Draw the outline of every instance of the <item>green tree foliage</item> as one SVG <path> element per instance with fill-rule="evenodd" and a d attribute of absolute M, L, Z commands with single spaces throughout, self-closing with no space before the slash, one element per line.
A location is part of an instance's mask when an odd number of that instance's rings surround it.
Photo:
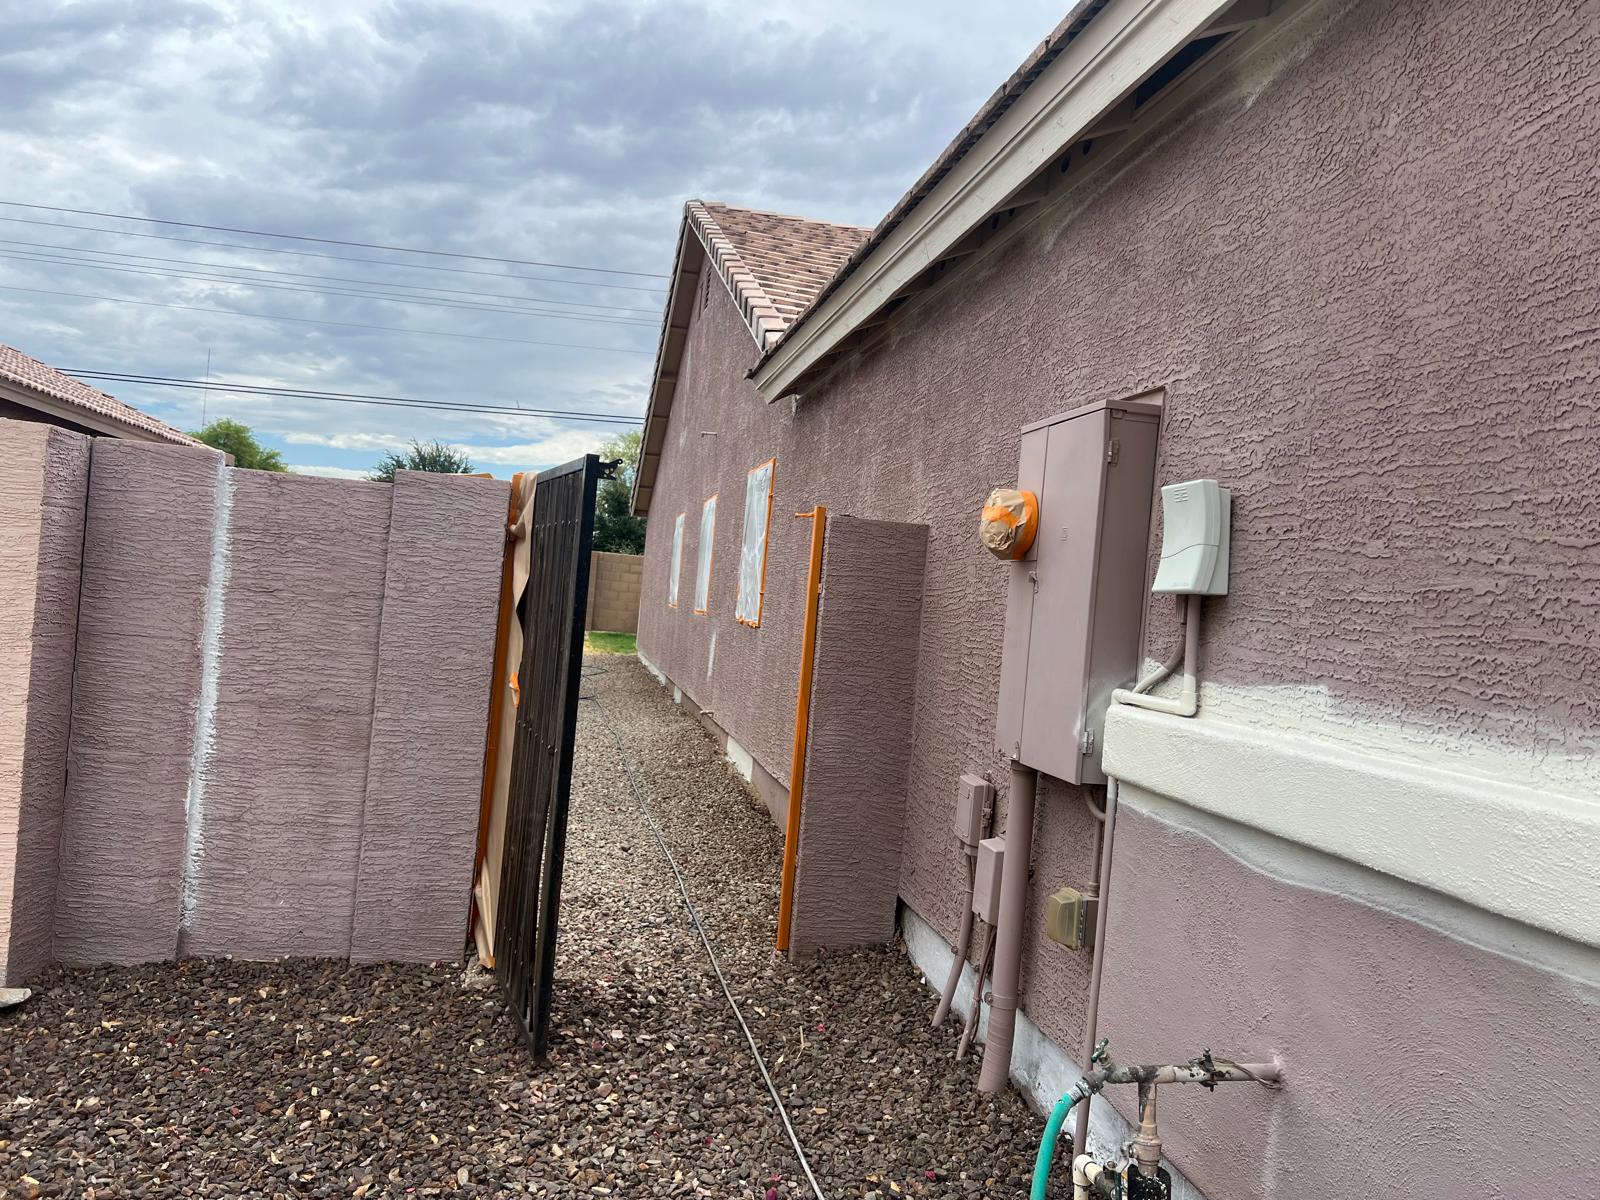
<path fill-rule="evenodd" d="M 233 455 L 235 467 L 278 472 L 286 471 L 280 452 L 266 448 L 255 437 L 251 429 L 239 422 L 229 419 L 218 419 L 207 424 L 203 429 L 190 432 L 192 436 L 209 446 Z"/>
<path fill-rule="evenodd" d="M 634 429 L 603 443 L 598 452 L 602 460 L 621 462 L 614 478 L 600 482 L 597 496 L 594 549 L 616 553 L 643 554 L 645 540 L 645 520 L 630 514 L 631 496 L 638 465 L 642 440 L 642 430 Z"/>
<path fill-rule="evenodd" d="M 472 474 L 475 468 L 465 453 L 436 440 L 425 443 L 413 440 L 405 452 L 387 452 L 368 478 L 373 481 L 393 483 L 396 470 L 424 471 L 447 474 Z"/>

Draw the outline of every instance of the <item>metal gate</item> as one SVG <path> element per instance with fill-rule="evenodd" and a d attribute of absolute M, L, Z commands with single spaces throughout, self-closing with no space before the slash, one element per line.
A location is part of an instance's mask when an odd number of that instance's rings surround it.
<path fill-rule="evenodd" d="M 519 691 L 495 947 L 496 974 L 506 1001 L 535 1057 L 543 1058 L 547 1045 L 576 726 L 597 485 L 603 470 L 598 456 L 591 455 L 537 476 L 531 529 L 530 572 L 519 615 L 526 640 L 518 678 Z"/>

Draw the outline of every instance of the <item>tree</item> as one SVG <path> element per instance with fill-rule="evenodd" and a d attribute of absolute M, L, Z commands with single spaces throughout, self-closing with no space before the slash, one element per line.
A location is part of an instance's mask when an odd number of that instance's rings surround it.
<path fill-rule="evenodd" d="M 424 471 L 447 474 L 472 474 L 475 468 L 464 452 L 436 440 L 425 443 L 413 440 L 405 452 L 388 451 L 368 478 L 372 481 L 393 483 L 396 470 Z"/>
<path fill-rule="evenodd" d="M 618 460 L 620 464 L 613 478 L 600 482 L 597 495 L 593 548 L 597 550 L 637 555 L 644 552 L 646 521 L 630 513 L 633 484 L 637 471 L 642 441 L 642 430 L 634 429 L 603 443 L 598 452 L 602 460 Z"/>
<path fill-rule="evenodd" d="M 280 452 L 266 448 L 258 441 L 250 428 L 232 419 L 218 419 L 207 424 L 203 429 L 190 432 L 192 436 L 209 446 L 233 455 L 235 467 L 286 473 L 287 468 L 283 462 Z"/>

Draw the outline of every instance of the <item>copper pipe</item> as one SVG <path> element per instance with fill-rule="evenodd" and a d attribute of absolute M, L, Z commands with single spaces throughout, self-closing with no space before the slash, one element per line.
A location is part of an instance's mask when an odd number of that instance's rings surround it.
<path fill-rule="evenodd" d="M 1132 1155 L 1138 1166 L 1139 1173 L 1147 1177 L 1154 1177 L 1158 1170 L 1162 1154 L 1162 1146 L 1157 1127 L 1156 1111 L 1157 1099 L 1157 1084 L 1151 1079 L 1138 1082 L 1139 1127 L 1132 1141 Z"/>
<path fill-rule="evenodd" d="M 805 611 L 791 760 L 790 785 L 787 805 L 776 945 L 779 952 L 789 952 L 796 868 L 800 836 L 800 820 L 807 746 L 822 562 L 827 510 L 820 504 L 808 513 L 794 514 L 799 518 L 809 517 L 812 521 L 809 566 L 805 597 Z"/>
<path fill-rule="evenodd" d="M 984 979 L 988 969 L 993 945 L 994 927 L 985 924 L 977 966 L 977 973 L 972 1002 L 967 1015 L 956 1056 L 958 1062 L 965 1059 L 981 1019 Z"/>
<path fill-rule="evenodd" d="M 1091 975 L 1085 1015 L 1085 1031 L 1082 1064 L 1085 1070 L 1091 1066 L 1097 1035 L 1097 1017 L 1107 939 L 1106 935 L 1109 906 L 1109 885 L 1119 788 L 1118 780 L 1108 779 L 1104 818 L 1100 826 L 1100 849 L 1096 895 L 1097 901 L 1095 942 L 1092 953 Z M 1087 1145 L 1090 1099 L 1086 1098 L 1077 1108 L 1074 1132 L 1074 1146 L 1082 1151 Z"/>
<path fill-rule="evenodd" d="M 996 928 L 995 957 L 989 1027 L 979 1084 L 979 1092 L 995 1094 L 1007 1088 L 1020 990 L 1020 977 L 1028 886 L 1031 864 L 1031 844 L 1038 779 L 1037 771 L 1013 759 L 1006 827 L 1006 850 L 1002 871 Z"/>

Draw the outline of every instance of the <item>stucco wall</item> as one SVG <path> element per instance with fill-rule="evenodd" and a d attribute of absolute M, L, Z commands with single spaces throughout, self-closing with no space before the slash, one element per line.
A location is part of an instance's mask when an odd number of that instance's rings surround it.
<path fill-rule="evenodd" d="M 185 814 L 201 675 L 201 634 L 212 565 L 212 531 L 223 456 L 206 450 L 99 439 L 93 443 L 73 693 L 73 728 L 56 906 L 56 958 L 66 963 L 135 963 L 172 958 L 177 950 L 186 830 Z"/>
<path fill-rule="evenodd" d="M 829 514 L 818 619 L 791 937 L 792 953 L 801 958 L 816 949 L 888 943 L 894 939 L 904 811 L 916 693 L 916 662 L 927 539 L 926 527 Z"/>
<path fill-rule="evenodd" d="M 44 425 L 0 420 L 0 985 L 25 981 L 50 960 L 60 829 L 66 771 L 85 489 L 89 463 L 89 441 L 78 434 Z"/>
<path fill-rule="evenodd" d="M 591 557 L 591 577 L 585 629 L 618 632 L 635 632 L 637 628 L 639 601 L 643 575 L 644 558 L 639 555 L 594 551 Z"/>
<path fill-rule="evenodd" d="M 1584 682 L 1600 672 L 1600 509 L 1591 474 L 1600 446 L 1593 395 L 1600 372 L 1597 189 L 1591 166 L 1600 113 L 1585 92 L 1600 30 L 1581 9 L 1378 0 L 1315 12 L 1280 46 L 1237 73 L 1065 220 L 1049 218 L 898 325 L 893 341 L 842 368 L 797 405 L 766 405 L 743 378 L 757 348 L 719 288 L 693 321 L 652 508 L 641 611 L 640 649 L 780 779 L 788 776 L 785 715 L 793 710 L 805 533 L 787 514 L 812 506 L 930 527 L 901 895 L 953 942 L 963 866 L 948 833 L 957 777 L 966 770 L 1006 778 L 992 746 L 1003 577 L 975 539 L 976 513 L 989 487 L 1013 478 L 1021 425 L 1088 402 L 1165 389 L 1159 479 L 1216 477 L 1234 489 L 1232 594 L 1206 606 L 1203 664 L 1211 702 L 1262 723 L 1289 722 L 1327 738 L 1408 743 L 1444 761 L 1592 785 L 1600 699 Z M 766 614 L 759 630 L 732 623 L 732 571 L 714 572 L 711 617 L 665 607 L 672 520 L 713 492 L 738 496 L 746 469 L 777 455 Z M 1074 791 L 1052 785 L 1041 799 L 1023 1003 L 1046 1033 L 1077 1052 L 1089 958 L 1042 939 L 1039 898 L 1090 877 L 1091 820 Z M 1553 1029 L 1540 1001 L 1504 993 L 1503 1022 Z M 1235 905 L 1221 889 L 1193 896 L 1215 934 Z M 1154 605 L 1148 652 L 1164 658 L 1174 630 L 1168 608 Z M 737 555 L 739 520 L 718 522 L 717 563 Z M 1417 934 L 1375 923 L 1370 935 L 1396 951 Z M 1300 1038 L 1318 1043 L 1321 1007 L 1299 1013 Z M 1249 958 L 1232 939 L 1211 950 L 1243 973 Z M 1563 996 L 1568 1022 L 1584 1001 L 1550 983 L 1539 995 Z M 1361 1089 L 1347 1083 L 1343 1101 L 1372 1119 Z M 696 553 L 694 520 L 686 522 L 685 571 Z"/>
<path fill-rule="evenodd" d="M 184 954 L 263 958 L 289 954 L 344 957 L 350 948 L 390 516 L 389 486 L 252 471 L 234 471 L 228 539 L 228 571 L 217 690 L 214 747 L 205 759 L 192 913 L 181 942 Z"/>
<path fill-rule="evenodd" d="M 405 471 L 395 475 L 376 669 L 376 685 L 349 956 L 356 961 L 426 961 L 457 958 L 465 937 L 476 838 L 508 485 L 500 480 L 450 477 Z"/>
<path fill-rule="evenodd" d="M 1600 1062 L 1600 976 L 1563 977 L 1477 946 L 1319 885 L 1286 880 L 1276 863 L 1245 861 L 1226 844 L 1228 825 L 1197 817 L 1184 829 L 1143 810 L 1149 798 L 1125 788 L 1112 890 L 1101 1030 L 1124 1055 L 1183 1062 L 1205 1049 L 1281 1058 L 1288 1086 L 1273 1094 L 1253 1085 L 1161 1089 L 1161 1123 L 1167 1152 L 1210 1197 L 1315 1200 L 1396 1194 L 1446 1200 L 1482 1193 L 1523 1197 L 1596 1195 L 1592 1147 L 1600 1144 L 1600 1118 L 1578 1064 Z M 1124 1116 L 1135 1117 L 1133 1095 L 1112 1096 Z M 1181 980 L 1183 1003 L 1173 1004 L 1173 982 Z"/>

